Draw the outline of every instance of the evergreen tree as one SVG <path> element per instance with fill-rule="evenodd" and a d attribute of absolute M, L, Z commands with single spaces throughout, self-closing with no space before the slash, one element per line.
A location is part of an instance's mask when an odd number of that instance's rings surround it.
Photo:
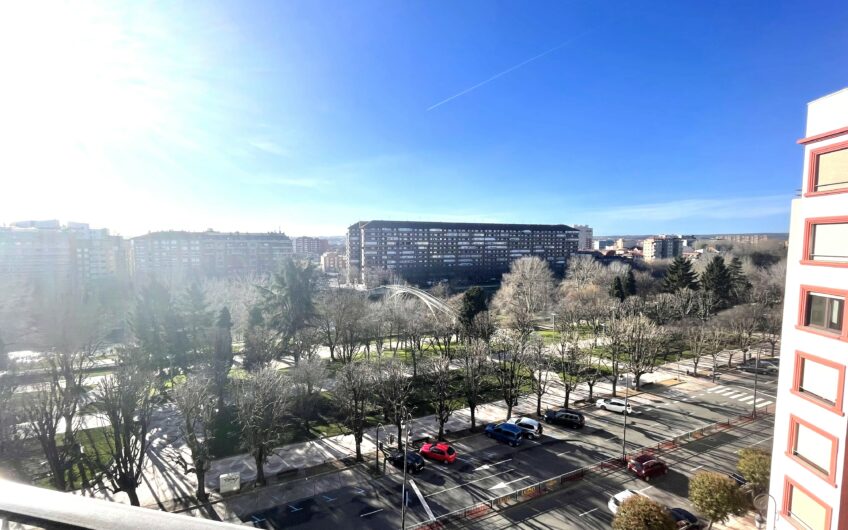
<path fill-rule="evenodd" d="M 208 347 L 210 336 L 209 332 L 213 322 L 213 313 L 209 310 L 204 291 L 197 282 L 193 282 L 185 291 L 181 300 L 179 309 L 182 313 L 185 329 L 185 335 L 193 355 L 196 358 L 200 352 Z"/>
<path fill-rule="evenodd" d="M 609 292 L 610 296 L 617 298 L 619 301 L 623 301 L 626 297 L 626 295 L 622 281 L 620 276 L 616 276 L 611 287 Z"/>
<path fill-rule="evenodd" d="M 712 292 L 716 298 L 719 306 L 726 306 L 730 300 L 732 284 L 730 274 L 725 264 L 724 259 L 720 256 L 715 256 L 701 275 L 700 282 L 704 290 Z"/>
<path fill-rule="evenodd" d="M 744 301 L 751 287 L 751 285 L 743 271 L 741 260 L 737 257 L 733 257 L 727 268 L 730 280 L 730 298 L 735 304 Z"/>
<path fill-rule="evenodd" d="M 211 362 L 211 366 L 213 377 L 213 382 L 219 410 L 223 409 L 224 403 L 224 395 L 228 381 L 229 374 L 233 361 L 232 335 L 231 330 L 233 325 L 230 313 L 226 306 L 220 310 L 215 327 L 214 344 Z"/>
<path fill-rule="evenodd" d="M 467 290 L 462 297 L 462 303 L 458 317 L 459 321 L 466 336 L 470 337 L 474 320 L 477 315 L 488 308 L 484 291 L 479 287 L 475 286 Z"/>
<path fill-rule="evenodd" d="M 699 288 L 697 276 L 692 269 L 692 264 L 688 259 L 678 256 L 673 261 L 669 267 L 666 276 L 663 281 L 661 289 L 665 292 L 672 293 L 682 289 L 687 289 L 696 290 Z"/>
<path fill-rule="evenodd" d="M 628 269 L 627 273 L 626 273 L 623 285 L 623 289 L 626 296 L 632 296 L 637 294 L 635 278 L 634 274 L 632 269 Z"/>

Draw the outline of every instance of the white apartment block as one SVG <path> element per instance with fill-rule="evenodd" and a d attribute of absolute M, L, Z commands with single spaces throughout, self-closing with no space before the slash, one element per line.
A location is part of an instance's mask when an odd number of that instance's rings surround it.
<path fill-rule="evenodd" d="M 768 529 L 840 530 L 848 528 L 848 424 L 845 377 L 848 360 L 848 198 L 848 88 L 809 103 L 805 138 L 798 141 L 804 148 L 802 196 L 792 201 L 781 355 L 782 361 L 778 385 L 770 492 Z"/>
<path fill-rule="evenodd" d="M 586 225 L 581 225 L 575 224 L 570 226 L 575 229 L 579 231 L 578 238 L 578 250 L 582 251 L 585 250 L 593 250 L 593 230 L 590 226 Z"/>
<path fill-rule="evenodd" d="M 658 237 L 645 239 L 643 242 L 643 253 L 645 261 L 651 261 L 659 259 L 671 259 L 683 255 L 684 242 L 682 238 L 666 236 L 660 236 Z"/>

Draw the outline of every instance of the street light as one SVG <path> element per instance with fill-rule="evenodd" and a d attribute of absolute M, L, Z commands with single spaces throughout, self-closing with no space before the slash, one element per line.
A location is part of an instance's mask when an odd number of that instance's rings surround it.
<path fill-rule="evenodd" d="M 754 392 L 753 397 L 754 399 L 752 404 L 753 406 L 752 417 L 756 419 L 757 407 L 758 378 L 760 367 L 760 350 L 758 347 L 757 351 L 755 364 L 754 369 L 755 380 L 754 381 Z"/>
<path fill-rule="evenodd" d="M 757 514 L 755 518 L 755 523 L 758 529 L 764 529 L 767 522 L 768 516 L 768 501 L 774 501 L 774 518 L 772 522 L 772 528 L 776 528 L 776 522 L 778 518 L 776 499 L 771 495 L 767 493 L 762 493 L 754 498 L 753 502 L 754 506 L 757 511 Z M 759 506 L 765 503 L 765 510 Z"/>
<path fill-rule="evenodd" d="M 382 450 L 381 444 L 379 440 L 379 434 L 381 427 L 387 435 L 385 428 L 382 423 L 378 423 L 376 431 L 376 439 L 375 462 L 375 471 L 379 473 L 379 455 L 381 448 Z M 388 438 L 388 436 L 385 437 Z"/>
<path fill-rule="evenodd" d="M 405 439 L 402 451 L 403 465 L 402 499 L 402 530 L 405 530 L 405 519 L 406 515 L 407 493 L 406 485 L 407 479 L 407 449 L 408 447 L 412 421 L 412 417 L 411 413 L 405 413 L 405 418 L 406 422 L 405 429 Z"/>
<path fill-rule="evenodd" d="M 626 463 L 626 443 L 627 421 L 627 411 L 629 404 L 628 395 L 629 397 L 629 391 L 630 377 L 628 373 L 625 377 L 625 404 L 623 412 L 623 422 L 624 420 L 622 443 L 622 461 Z"/>

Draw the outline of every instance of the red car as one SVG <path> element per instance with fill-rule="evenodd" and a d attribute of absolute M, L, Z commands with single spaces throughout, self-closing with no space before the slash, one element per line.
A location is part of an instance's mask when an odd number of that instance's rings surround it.
<path fill-rule="evenodd" d="M 645 454 L 638 457 L 630 459 L 628 463 L 628 469 L 641 478 L 648 481 L 653 477 L 666 474 L 668 471 L 668 465 L 659 460 L 654 456 L 649 454 Z"/>
<path fill-rule="evenodd" d="M 438 442 L 434 443 L 428 443 L 423 445 L 420 450 L 420 456 L 445 463 L 453 463 L 457 457 L 457 453 L 453 447 L 444 442 Z"/>

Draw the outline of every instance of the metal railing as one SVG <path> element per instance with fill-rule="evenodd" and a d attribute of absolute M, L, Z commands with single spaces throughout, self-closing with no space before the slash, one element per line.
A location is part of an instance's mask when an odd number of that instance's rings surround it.
<path fill-rule="evenodd" d="M 408 527 L 411 530 L 441 530 L 453 522 L 478 518 L 500 508 L 528 501 L 540 496 L 563 488 L 593 473 L 598 474 L 625 468 L 626 459 L 617 456 L 558 475 L 500 496 L 487 499 L 461 509 L 441 515 L 433 519 Z M 752 413 L 736 416 L 692 430 L 669 439 L 629 452 L 628 455 L 640 455 L 646 453 L 658 455 L 672 451 L 684 444 L 730 428 L 752 422 L 758 417 L 764 417 L 772 415 L 774 411 L 774 404 L 758 409 L 756 416 Z"/>

